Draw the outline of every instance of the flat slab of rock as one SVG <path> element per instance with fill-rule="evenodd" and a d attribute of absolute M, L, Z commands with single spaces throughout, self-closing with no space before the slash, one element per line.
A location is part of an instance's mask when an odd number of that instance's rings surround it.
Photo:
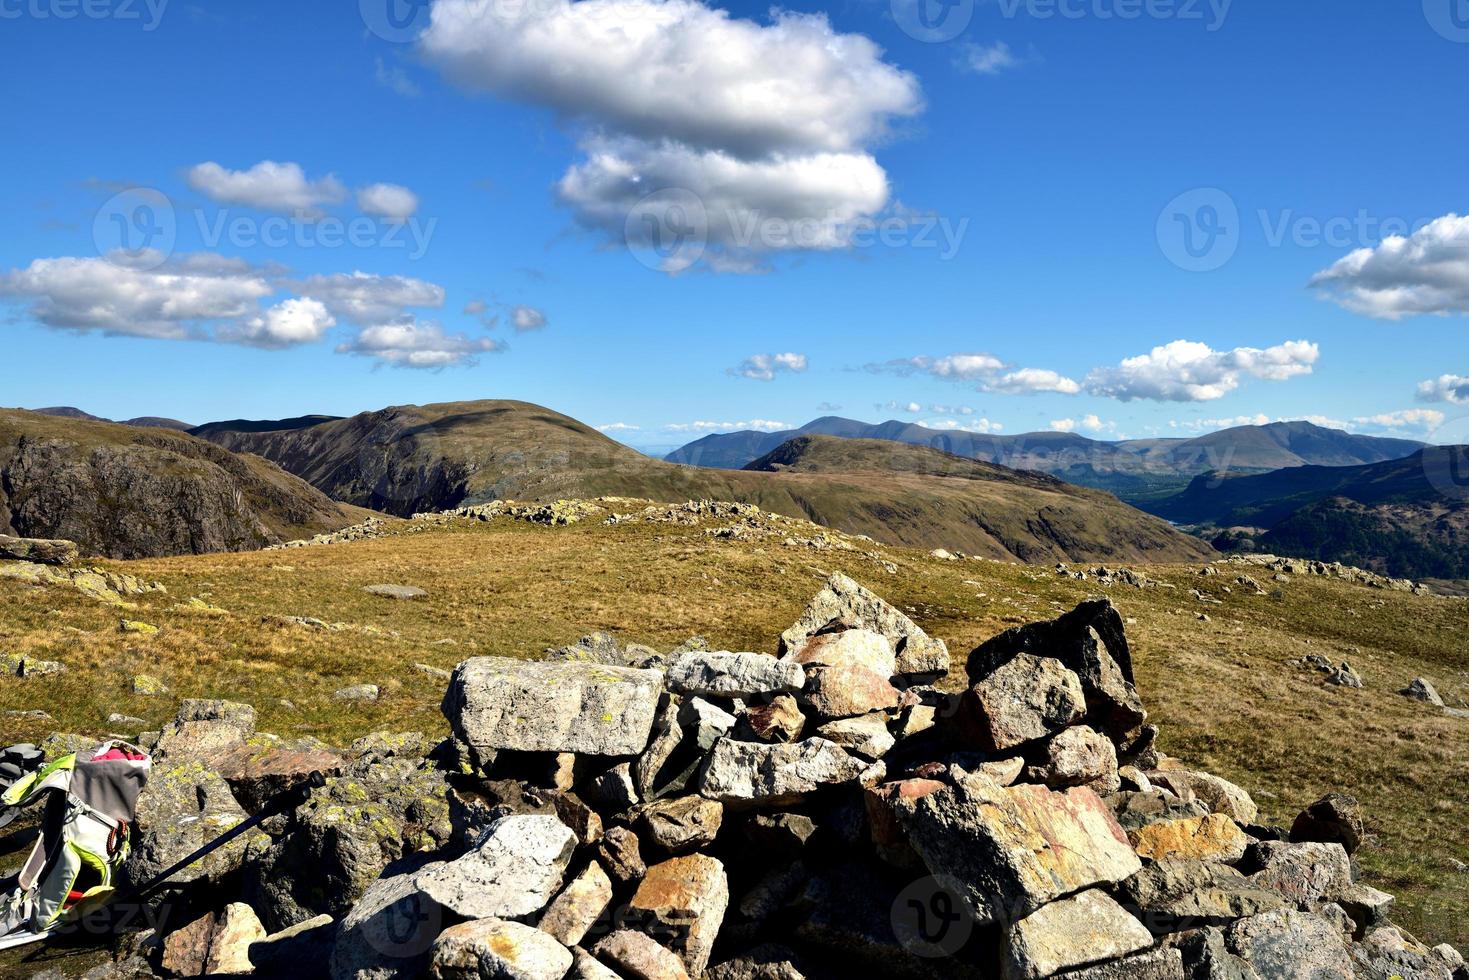
<path fill-rule="evenodd" d="M 489 826 L 475 848 L 465 855 L 418 877 L 418 887 L 431 901 L 463 918 L 515 918 L 543 910 L 560 888 L 577 842 L 574 832 L 555 817 L 543 815 L 514 815 L 501 818 Z"/>
<path fill-rule="evenodd" d="M 795 651 L 814 635 L 853 629 L 867 630 L 881 634 L 892 643 L 896 659 L 894 673 L 911 677 L 940 677 L 948 672 L 950 660 L 948 649 L 942 640 L 930 637 L 907 616 L 845 575 L 835 572 L 807 607 L 795 624 L 781 635 L 780 652 L 784 655 Z"/>
<path fill-rule="evenodd" d="M 769 695 L 799 691 L 805 683 L 805 674 L 801 665 L 759 653 L 697 652 L 683 653 L 672 659 L 667 668 L 667 685 L 671 690 L 683 694 L 747 699 Z"/>
<path fill-rule="evenodd" d="M 363 587 L 363 591 L 370 594 L 393 599 L 404 600 L 419 599 L 427 596 L 427 591 L 419 587 L 406 585 L 390 584 L 375 584 Z"/>
<path fill-rule="evenodd" d="M 560 943 L 571 946 L 579 943 L 613 900 L 613 888 L 610 878 L 597 861 L 593 859 L 584 870 L 551 902 L 537 926 Z"/>
<path fill-rule="evenodd" d="M 644 930 L 659 937 L 665 945 L 676 952 L 690 975 L 696 977 L 703 975 L 727 908 L 729 897 L 727 877 L 722 863 L 711 856 L 697 854 L 673 858 L 650 868 L 629 904 L 627 912 L 629 919 L 642 922 Z"/>
<path fill-rule="evenodd" d="M 1103 891 L 1092 890 L 1047 905 L 1012 925 L 1008 931 L 1005 970 L 1006 980 L 1037 980 L 1067 970 L 1117 959 L 1150 947 L 1154 941 L 1151 932 Z"/>
<path fill-rule="evenodd" d="M 726 738 L 716 744 L 709 758 L 700 791 L 705 796 L 730 806 L 757 804 L 773 806 L 790 804 L 824 787 L 855 780 L 865 768 L 865 764 L 853 758 L 832 742 L 822 738 L 811 738 L 797 743 L 771 744 L 744 742 Z"/>
<path fill-rule="evenodd" d="M 446 929 L 435 942 L 432 948 L 429 975 L 437 980 L 459 980 L 471 977 L 492 977 L 504 980 L 561 980 L 573 964 L 572 952 L 545 932 L 522 924 L 492 918 L 462 923 Z"/>
<path fill-rule="evenodd" d="M 1222 814 L 1213 814 L 1203 817 L 1158 821 L 1128 835 L 1140 856 L 1154 860 L 1172 857 L 1233 864 L 1243 858 L 1251 840 L 1232 819 Z"/>
<path fill-rule="evenodd" d="M 49 565 L 64 566 L 74 563 L 80 554 L 77 544 L 67 540 L 22 538 L 9 535 L 0 534 L 0 560 L 17 560 Z"/>
<path fill-rule="evenodd" d="M 663 685 L 660 671 L 571 662 L 555 663 L 523 661 L 495 656 L 468 659 L 455 669 L 442 708 L 456 736 L 478 750 L 504 750 L 580 753 L 594 755 L 636 755 L 647 746 Z"/>
<path fill-rule="evenodd" d="M 631 930 L 619 930 L 602 939 L 592 949 L 593 956 L 616 971 L 615 975 L 633 980 L 689 980 L 689 974 L 678 956 L 644 933 Z"/>
<path fill-rule="evenodd" d="M 1030 784 L 1002 788 L 984 776 L 971 774 L 958 784 L 909 801 L 895 800 L 895 810 L 912 846 L 931 873 L 957 881 L 978 922 L 1012 922 L 1064 895 L 1123 881 L 1141 869 L 1141 862 L 1106 804 L 1090 789 L 1078 788 L 1061 793 Z"/>
<path fill-rule="evenodd" d="M 801 702 L 818 717 L 824 719 L 846 718 L 898 707 L 899 695 L 888 677 L 856 664 L 810 668 L 806 673 L 806 685 L 800 696 Z"/>

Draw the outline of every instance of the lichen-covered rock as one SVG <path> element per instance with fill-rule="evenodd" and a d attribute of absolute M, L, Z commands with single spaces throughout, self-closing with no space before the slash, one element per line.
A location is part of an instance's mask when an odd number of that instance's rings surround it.
<path fill-rule="evenodd" d="M 673 858 L 650 868 L 627 907 L 628 920 L 641 923 L 643 929 L 678 954 L 689 974 L 696 977 L 703 973 L 724 918 L 729 899 L 727 878 L 722 863 L 709 855 L 696 855 Z"/>
<path fill-rule="evenodd" d="M 1088 724 L 1107 734 L 1124 751 L 1137 739 L 1146 714 L 1134 685 L 1132 661 L 1121 616 L 1108 599 L 1086 601 L 1056 620 L 1016 627 L 983 643 L 968 655 L 967 668 L 971 684 L 981 681 L 1021 653 L 1055 659 L 1078 676 L 1085 693 Z"/>
<path fill-rule="evenodd" d="M 1036 980 L 1075 968 L 1117 959 L 1150 947 L 1154 937 L 1145 927 L 1102 891 L 1092 890 L 1046 905 L 1011 925 L 1006 936 L 1005 980 Z"/>
<path fill-rule="evenodd" d="M 1257 885 L 1274 890 L 1304 908 L 1334 901 L 1352 885 L 1351 866 L 1345 851 L 1339 844 L 1267 842 L 1255 844 L 1254 858 L 1262 869 L 1251 877 Z"/>
<path fill-rule="evenodd" d="M 572 830 L 553 816 L 511 815 L 492 823 L 473 851 L 418 877 L 418 887 L 437 904 L 463 918 L 519 918 L 542 910 L 560 888 L 577 842 Z"/>
<path fill-rule="evenodd" d="M 1002 752 L 1061 731 L 1083 717 L 1087 708 L 1080 678 L 1055 658 L 1018 654 L 977 681 L 964 696 L 960 704 L 959 722 L 964 734 L 979 748 L 988 752 Z"/>
<path fill-rule="evenodd" d="M 12 560 L 34 562 L 39 564 L 64 566 L 73 564 L 80 554 L 76 542 L 58 539 L 22 538 L 0 533 L 0 560 Z"/>
<path fill-rule="evenodd" d="M 757 804 L 769 806 L 788 805 L 822 788 L 855 780 L 864 769 L 863 764 L 826 739 L 814 738 L 791 744 L 771 744 L 741 742 L 726 738 L 718 743 L 709 757 L 700 790 L 702 795 L 730 806 Z"/>
<path fill-rule="evenodd" d="M 634 755 L 646 748 L 662 690 L 662 675 L 657 671 L 584 663 L 539 663 L 496 657 L 477 657 L 461 663 L 455 671 L 442 707 L 457 738 L 479 750 L 509 750 L 551 752 L 574 752 L 595 755 Z"/>
<path fill-rule="evenodd" d="M 806 667 L 825 666 L 860 666 L 884 677 L 892 677 L 897 671 L 897 660 L 892 641 L 882 634 L 864 629 L 849 629 L 834 633 L 824 633 L 813 636 L 785 655 L 784 660 Z"/>
<path fill-rule="evenodd" d="M 613 888 L 611 879 L 596 860 L 592 860 L 582 872 L 566 886 L 547 907 L 538 924 L 539 928 L 565 945 L 572 946 L 579 944 L 613 900 Z"/>
<path fill-rule="evenodd" d="M 572 952 L 546 933 L 526 925 L 494 918 L 485 918 L 452 926 L 442 932 L 434 943 L 430 954 L 429 975 L 436 980 L 478 980 L 483 977 L 498 980 L 562 980 L 574 962 Z"/>
<path fill-rule="evenodd" d="M 1142 864 L 1109 810 L 1095 793 L 1083 787 L 1059 793 L 1031 784 L 1002 788 L 981 775 L 971 774 L 956 785 L 919 797 L 896 809 L 909 841 L 931 873 L 955 879 L 979 922 L 1015 921 L 1059 897 L 1095 886 L 1118 883 L 1136 873 Z"/>
<path fill-rule="evenodd" d="M 1335 980 L 1353 980 L 1355 973 L 1341 932 L 1329 922 L 1313 914 L 1288 909 L 1264 913 L 1237 921 L 1226 931 L 1226 940 L 1230 949 L 1250 966 L 1260 978 L 1331 978 Z"/>
<path fill-rule="evenodd" d="M 436 850 L 454 837 L 443 775 L 403 758 L 361 761 L 313 792 L 307 803 L 298 809 L 286 832 L 273 841 L 258 841 L 251 846 L 246 867 L 247 893 L 270 929 L 281 929 L 324 913 L 342 916 L 390 864 L 412 854 Z"/>
<path fill-rule="evenodd" d="M 670 689 L 681 694 L 746 699 L 799 691 L 805 682 L 804 670 L 799 664 L 780 660 L 765 654 L 720 652 L 688 652 L 672 659 L 668 666 L 667 683 Z"/>
<path fill-rule="evenodd" d="M 1083 724 L 1061 731 L 1046 744 L 1046 759 L 1030 771 L 1030 779 L 1056 789 L 1074 786 L 1088 786 L 1104 796 L 1120 788 L 1116 750 L 1110 739 Z"/>
<path fill-rule="evenodd" d="M 848 629 L 863 629 L 881 634 L 892 643 L 896 659 L 894 673 L 912 678 L 942 677 L 949 670 L 949 653 L 943 641 L 930 637 L 908 617 L 845 575 L 834 573 L 823 588 L 812 600 L 795 624 L 781 635 L 780 650 L 782 655 L 793 652 L 813 636 Z"/>
<path fill-rule="evenodd" d="M 1243 859 L 1251 840 L 1232 819 L 1221 814 L 1211 814 L 1204 817 L 1157 821 L 1129 834 L 1129 838 L 1140 856 L 1156 861 L 1171 857 L 1232 864 Z"/>
<path fill-rule="evenodd" d="M 121 872 L 126 885 L 140 886 L 194 851 L 248 819 L 223 779 L 200 762 L 166 760 L 154 763 L 147 784 L 138 799 L 132 850 Z M 172 886 L 217 881 L 241 867 L 248 848 L 270 840 L 257 830 L 233 841 L 172 876 Z"/>

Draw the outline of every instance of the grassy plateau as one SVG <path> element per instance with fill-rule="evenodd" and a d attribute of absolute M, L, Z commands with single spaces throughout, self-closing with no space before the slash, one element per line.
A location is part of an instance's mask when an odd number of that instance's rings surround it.
<path fill-rule="evenodd" d="M 833 534 L 795 520 L 765 520 L 757 532 L 727 539 L 706 533 L 730 525 L 729 518 L 705 517 L 687 524 L 638 521 L 609 525 L 598 514 L 572 526 L 554 527 L 510 519 L 390 522 L 383 537 L 307 548 L 102 563 L 104 567 L 163 583 L 169 592 L 144 595 L 130 611 L 95 602 L 64 586 L 36 587 L 0 579 L 0 652 L 60 661 L 68 669 L 55 677 L 0 679 L 0 741 L 36 740 L 57 731 L 105 734 L 112 712 L 140 717 L 154 728 L 171 718 L 183 697 L 224 697 L 256 705 L 262 730 L 342 744 L 377 729 L 447 732 L 438 707 L 445 683 L 414 666 L 450 668 L 469 655 L 533 656 L 598 629 L 664 649 L 699 633 L 720 649 L 768 651 L 832 570 L 842 570 L 908 612 L 955 653 L 951 685 L 960 685 L 965 654 L 979 642 L 1012 625 L 1055 616 L 1086 597 L 1108 593 L 1129 620 L 1141 693 L 1162 733 L 1163 750 L 1247 787 L 1270 821 L 1287 824 L 1302 807 L 1330 790 L 1353 794 L 1365 803 L 1372 838 L 1359 856 L 1369 883 L 1399 895 L 1398 921 L 1424 938 L 1469 947 L 1469 841 L 1460 829 L 1469 810 L 1469 723 L 1396 694 L 1413 676 L 1427 676 L 1457 706 L 1469 693 L 1469 604 L 1306 576 L 1276 583 L 1258 569 L 1222 567 L 1219 576 L 1200 577 L 1201 564 L 1132 566 L 1160 584 L 1144 589 L 1064 578 L 1049 568 L 978 559 L 949 560 Z M 1352 662 L 1366 680 L 1362 691 L 1326 686 L 1320 674 L 1295 662 L 1309 653 Z M 415 585 L 428 591 L 422 600 L 392 600 L 362 591 L 375 582 Z M 382 687 L 377 703 L 338 702 L 332 692 L 359 682 Z M 133 678 L 141 673 L 163 681 L 170 693 L 151 697 L 134 693 Z M 119 630 L 123 616 L 161 628 L 149 636 Z M 1241 571 L 1256 575 L 1271 596 L 1233 583 Z M 337 626 L 328 630 L 282 619 L 308 616 Z M 809 538 L 853 546 L 813 548 Z"/>

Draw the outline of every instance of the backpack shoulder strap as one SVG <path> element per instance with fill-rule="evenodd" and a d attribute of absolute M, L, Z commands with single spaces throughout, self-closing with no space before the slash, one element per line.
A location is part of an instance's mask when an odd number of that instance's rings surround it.
<path fill-rule="evenodd" d="M 36 772 L 28 774 L 7 789 L 0 797 L 0 804 L 11 807 L 23 807 L 31 805 L 51 790 L 69 791 L 78 756 L 71 754 L 57 759 Z"/>

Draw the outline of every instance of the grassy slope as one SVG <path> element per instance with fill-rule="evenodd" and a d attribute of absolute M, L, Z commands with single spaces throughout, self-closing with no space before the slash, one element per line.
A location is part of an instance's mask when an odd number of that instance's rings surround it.
<path fill-rule="evenodd" d="M 674 465 L 651 459 L 562 414 L 520 401 L 483 401 L 397 407 L 308 427 L 269 432 L 208 432 L 223 445 L 263 454 L 335 498 L 404 515 L 500 498 L 532 500 L 611 495 L 667 500 L 707 498 L 750 502 L 777 513 L 808 518 L 838 529 L 912 546 L 943 547 L 997 557 L 1019 556 L 1032 561 L 1126 559 L 1188 560 L 1208 553 L 1199 543 L 1107 496 L 991 466 L 980 479 L 955 469 L 976 466 L 930 449 L 864 441 L 861 456 L 801 473 L 734 472 Z M 908 472 L 894 476 L 889 463 L 901 456 Z"/>
<path fill-rule="evenodd" d="M 437 708 L 443 684 L 411 669 L 415 661 L 447 668 L 470 654 L 529 656 L 598 628 L 666 648 L 695 632 L 731 649 L 769 650 L 831 569 L 842 569 L 909 611 L 959 655 L 1007 626 L 1051 616 L 1100 589 L 1031 567 L 982 561 L 944 562 L 905 549 L 880 549 L 900 570 L 892 576 L 858 553 L 787 547 L 773 541 L 716 541 L 694 526 L 586 523 L 554 530 L 501 519 L 487 525 L 463 521 L 443 529 L 398 529 L 384 539 L 297 550 L 108 563 L 112 567 L 165 582 L 171 595 L 147 597 L 133 615 L 164 627 L 155 637 L 118 634 L 117 612 L 64 591 L 28 589 L 0 580 L 0 650 L 63 660 L 70 672 L 34 683 L 0 679 L 0 710 L 43 709 L 56 721 L 35 723 L 0 713 L 0 741 L 35 738 L 58 728 L 101 733 L 111 711 L 138 715 L 157 726 L 173 714 L 179 696 L 226 696 L 256 704 L 264 730 L 319 736 L 337 744 L 377 728 L 445 731 Z M 1282 600 L 1221 591 L 1229 577 L 1201 579 L 1187 566 L 1142 566 L 1177 590 L 1111 590 L 1132 625 L 1141 692 L 1163 730 L 1164 750 L 1238 781 L 1253 792 L 1269 819 L 1281 823 L 1328 789 L 1352 793 L 1366 802 L 1373 839 L 1361 856 L 1371 883 L 1399 893 L 1404 925 L 1435 940 L 1469 945 L 1469 874 L 1453 870 L 1451 859 L 1469 863 L 1469 845 L 1456 823 L 1469 806 L 1469 723 L 1425 709 L 1392 693 L 1415 675 L 1431 676 L 1450 699 L 1469 697 L 1468 604 L 1303 578 L 1285 585 Z M 1332 688 L 1292 661 L 1309 653 L 1351 660 L 1367 679 L 1365 691 Z M 303 615 L 399 632 L 397 638 L 262 623 L 276 614 Z M 368 596 L 359 587 L 376 582 L 409 582 L 430 590 L 426 600 L 404 603 Z M 383 685 L 384 697 L 375 705 L 340 705 L 330 692 L 357 681 Z M 174 689 L 171 697 L 150 700 L 128 693 L 134 672 L 158 674 Z M 172 604 L 196 594 L 230 611 L 222 616 L 172 610 Z M 1196 586 L 1223 599 L 1204 622 L 1187 590 Z"/>

